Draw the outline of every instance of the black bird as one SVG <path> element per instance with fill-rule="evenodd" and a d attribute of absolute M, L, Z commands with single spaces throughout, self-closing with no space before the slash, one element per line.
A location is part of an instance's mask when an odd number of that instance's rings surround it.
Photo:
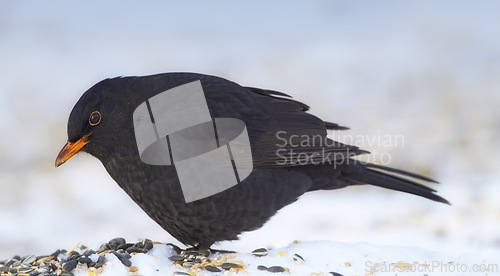
<path fill-rule="evenodd" d="M 217 241 L 238 239 L 237 235 L 243 232 L 258 229 L 281 208 L 295 201 L 304 193 L 317 190 L 331 190 L 353 185 L 371 184 L 376 186 L 409 193 L 447 204 L 447 200 L 435 194 L 435 190 L 425 186 L 421 182 L 436 182 L 429 178 L 401 170 L 357 161 L 351 157 L 367 152 L 356 147 L 333 141 L 326 137 L 328 130 L 338 130 L 347 129 L 334 123 L 326 122 L 306 112 L 310 108 L 305 104 L 294 100 L 284 93 L 268 90 L 241 86 L 231 81 L 218 77 L 193 73 L 167 73 L 140 77 L 118 77 L 101 81 L 85 92 L 73 108 L 68 121 L 68 141 L 56 158 L 56 167 L 62 164 L 79 151 L 87 152 L 100 160 L 110 175 L 127 194 L 154 220 L 163 228 L 182 243 L 204 251 Z M 174 165 L 151 165 L 141 161 L 134 131 L 133 114 L 138 106 L 153 96 L 168 90 L 195 81 L 200 81 L 211 118 L 235 118 L 244 122 L 248 133 L 253 164 L 253 170 L 249 176 L 238 184 L 224 191 L 205 198 L 186 203 Z M 305 156 L 310 158 L 284 158 L 285 154 L 293 151 L 296 156 Z M 285 148 L 278 154 L 278 150 Z"/>

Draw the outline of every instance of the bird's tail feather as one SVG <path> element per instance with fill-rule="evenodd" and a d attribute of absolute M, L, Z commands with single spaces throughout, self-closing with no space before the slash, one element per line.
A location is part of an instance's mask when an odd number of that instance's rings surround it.
<path fill-rule="evenodd" d="M 348 172 L 342 174 L 342 179 L 348 181 L 351 185 L 368 184 L 380 187 L 412 194 L 447 204 L 451 204 L 447 200 L 434 193 L 437 191 L 416 181 L 438 182 L 429 178 L 413 173 L 397 169 L 373 164 L 366 163 L 362 165 L 359 163 L 357 172 L 352 174 Z M 362 172 L 360 173 L 359 168 Z"/>

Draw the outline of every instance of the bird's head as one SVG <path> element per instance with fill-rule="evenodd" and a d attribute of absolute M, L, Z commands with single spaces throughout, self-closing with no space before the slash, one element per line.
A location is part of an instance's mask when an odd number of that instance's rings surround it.
<path fill-rule="evenodd" d="M 101 160 L 116 150 L 120 136 L 129 127 L 127 123 L 132 124 L 127 119 L 127 99 L 123 98 L 127 91 L 121 91 L 120 86 L 120 79 L 108 79 L 98 83 L 85 92 L 76 104 L 70 114 L 67 127 L 68 138 L 67 142 L 58 155 L 55 163 L 56 167 L 60 166 L 77 153 L 81 151 L 87 152 Z"/>

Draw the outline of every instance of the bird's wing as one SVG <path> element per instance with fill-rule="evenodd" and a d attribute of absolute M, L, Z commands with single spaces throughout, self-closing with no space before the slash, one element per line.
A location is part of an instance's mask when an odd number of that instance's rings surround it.
<path fill-rule="evenodd" d="M 367 153 L 355 146 L 346 145 L 327 138 L 327 129 L 337 130 L 348 129 L 334 123 L 326 122 L 313 115 L 306 112 L 309 108 L 306 104 L 292 99 L 287 95 L 279 92 L 246 87 L 251 91 L 264 96 L 260 99 L 260 103 L 266 107 L 269 118 L 259 125 L 250 124 L 248 128 L 252 147 L 254 166 L 259 167 L 284 167 L 301 165 L 338 162 L 352 156 Z"/>
<path fill-rule="evenodd" d="M 306 112 L 310 108 L 305 104 L 292 99 L 286 94 L 280 92 L 249 87 L 239 87 L 238 91 L 219 90 L 215 93 L 207 93 L 207 99 L 211 107 L 211 113 L 216 113 L 214 117 L 220 117 L 239 118 L 245 122 L 250 140 L 252 155 L 253 167 L 265 168 L 299 166 L 303 165 L 338 162 L 352 156 L 358 155 L 367 152 L 355 146 L 346 145 L 327 138 L 327 129 L 337 130 L 348 129 L 335 123 L 325 122 L 317 117 Z"/>

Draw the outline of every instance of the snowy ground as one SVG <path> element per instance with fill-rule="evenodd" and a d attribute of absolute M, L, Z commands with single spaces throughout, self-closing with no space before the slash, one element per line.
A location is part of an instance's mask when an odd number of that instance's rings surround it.
<path fill-rule="evenodd" d="M 413 247 L 391 247 L 375 246 L 365 243 L 341 243 L 329 241 L 302 242 L 297 241 L 285 247 L 271 250 L 267 256 L 261 257 L 253 255 L 249 253 L 223 254 L 218 253 L 210 256 L 212 260 L 224 260 L 228 262 L 241 262 L 245 264 L 242 273 L 246 272 L 252 275 L 272 275 L 272 273 L 258 269 L 259 266 L 283 268 L 285 275 L 323 275 L 327 276 L 344 275 L 468 275 L 475 274 L 482 275 L 498 275 L 498 259 L 493 257 L 487 258 L 472 254 L 465 254 L 454 256 L 441 252 L 431 251 Z M 162 244 L 156 244 L 153 249 L 146 254 L 136 254 L 130 259 L 132 268 L 124 266 L 118 258 L 112 254 L 106 254 L 107 262 L 100 275 L 105 276 L 135 274 L 132 271 L 139 275 L 171 275 L 175 272 L 192 272 L 201 275 L 220 275 L 224 272 L 209 273 L 205 270 L 183 269 L 164 261 L 169 257 L 176 254 L 169 246 Z M 76 276 L 88 276 L 88 270 L 85 265 L 80 265 L 74 272 Z M 230 271 L 228 275 L 235 275 L 235 272 Z"/>
<path fill-rule="evenodd" d="M 471 264 L 500 261 L 500 141 L 500 81 L 500 37 L 498 33 L 500 4 L 494 0 L 472 3 L 467 1 L 369 2 L 365 3 L 321 1 L 237 4 L 220 1 L 208 3 L 196 2 L 182 4 L 165 1 L 136 3 L 123 1 L 72 3 L 19 1 L 0 3 L 0 125 L 2 131 L 0 149 L 0 260 L 14 255 L 45 254 L 59 248 L 69 248 L 79 241 L 93 248 L 117 235 L 132 240 L 144 238 L 165 242 L 178 243 L 144 214 L 109 177 L 97 160 L 82 154 L 56 170 L 53 166 L 55 157 L 66 140 L 66 120 L 75 102 L 86 89 L 103 78 L 121 75 L 140 75 L 172 71 L 195 71 L 222 76 L 243 84 L 286 92 L 311 106 L 311 112 L 327 120 L 351 127 L 349 131 L 331 134 L 337 139 L 354 142 L 373 153 L 374 161 L 428 175 L 441 181 L 435 187 L 453 206 L 446 206 L 408 195 L 367 187 L 305 194 L 298 202 L 283 209 L 260 230 L 243 234 L 240 241 L 219 243 L 217 247 L 244 252 L 237 257 L 249 263 L 248 272 L 255 268 L 251 255 L 243 254 L 259 247 L 275 248 L 270 261 L 290 266 L 291 271 L 329 271 L 323 264 L 340 265 L 331 270 L 348 275 L 364 275 L 365 260 L 390 263 L 399 261 L 398 252 L 409 262 L 426 260 L 453 261 Z M 297 268 L 287 257 L 296 250 L 307 260 L 306 265 Z M 316 262 L 309 252 L 319 247 L 325 260 Z M 282 250 L 288 253 L 285 257 L 274 256 Z M 299 245 L 290 245 L 293 240 L 301 240 Z M 341 266 L 351 260 L 352 267 Z"/>

